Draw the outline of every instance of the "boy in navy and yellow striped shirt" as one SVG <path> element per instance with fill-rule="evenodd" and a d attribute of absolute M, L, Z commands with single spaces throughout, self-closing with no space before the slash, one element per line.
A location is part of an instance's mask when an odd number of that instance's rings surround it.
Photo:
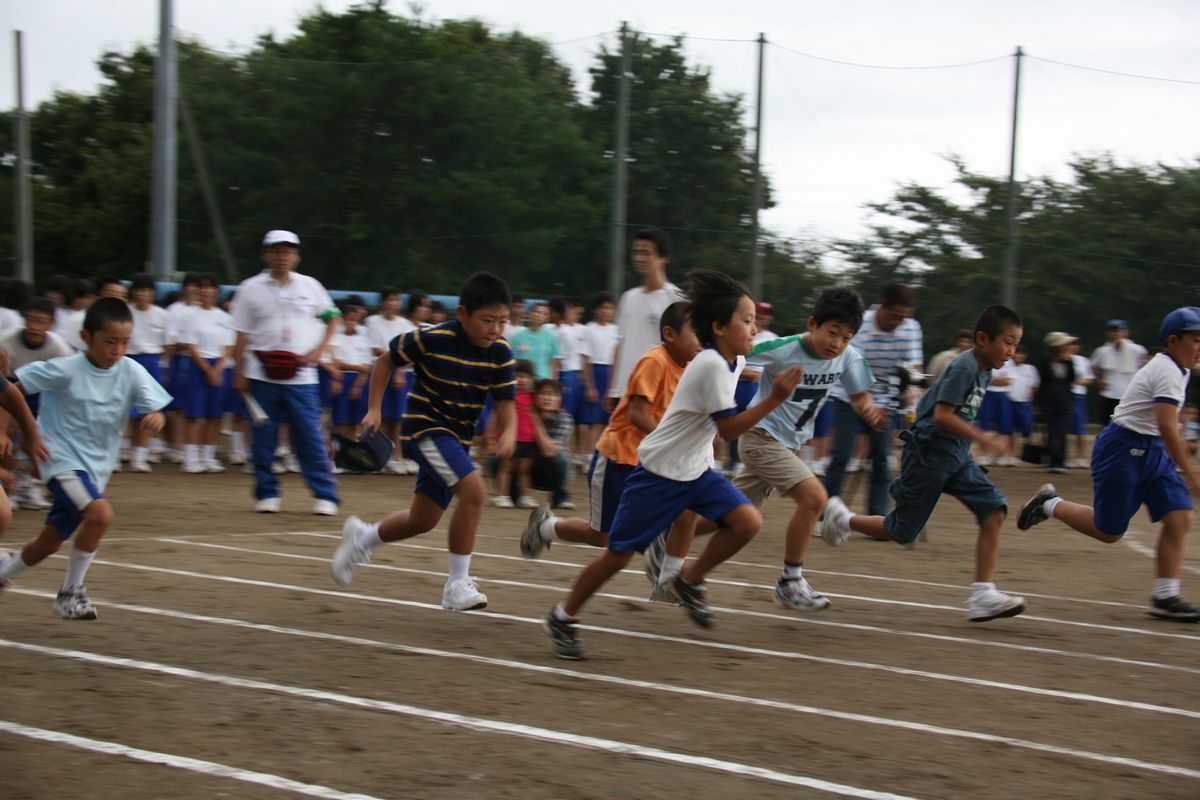
<path fill-rule="evenodd" d="M 468 575 L 475 534 L 487 494 L 483 480 L 467 453 L 477 420 L 490 393 L 500 422 L 501 433 L 496 450 L 501 457 L 512 455 L 516 437 L 515 392 L 515 363 L 510 345 L 501 337 L 509 313 L 510 295 L 502 279 L 483 271 L 470 277 L 462 287 L 454 319 L 432 327 L 415 330 L 396 337 L 372 368 L 369 409 L 362 421 L 363 429 L 380 428 L 382 399 L 393 369 L 413 365 L 415 379 L 402 420 L 400 437 L 405 456 L 419 465 L 414 497 L 408 510 L 395 512 L 372 525 L 352 516 L 344 524 L 342 541 L 332 558 L 331 569 L 335 582 L 349 584 L 355 566 L 369 560 L 371 550 L 384 542 L 403 540 L 434 528 L 454 496 L 459 502 L 449 524 L 449 577 L 443 593 L 444 610 L 471 610 L 486 607 L 487 600 Z"/>

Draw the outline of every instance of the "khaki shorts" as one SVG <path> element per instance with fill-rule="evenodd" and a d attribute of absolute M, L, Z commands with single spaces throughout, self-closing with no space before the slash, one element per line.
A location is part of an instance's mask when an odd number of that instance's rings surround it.
<path fill-rule="evenodd" d="M 734 485 L 748 497 L 755 506 L 761 507 L 773 489 L 783 495 L 802 482 L 816 476 L 799 457 L 797 453 L 789 449 L 761 428 L 755 427 L 743 434 L 738 441 L 738 454 L 745 467 L 733 480 Z"/>

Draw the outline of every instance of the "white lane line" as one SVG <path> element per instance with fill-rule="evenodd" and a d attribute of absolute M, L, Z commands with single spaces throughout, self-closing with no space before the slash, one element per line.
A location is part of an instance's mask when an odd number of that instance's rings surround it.
<path fill-rule="evenodd" d="M 721 613 L 756 617 L 801 624 L 806 624 L 978 646 L 985 646 L 1046 655 L 1067 657 L 1146 668 L 1200 674 L 1199 668 L 1082 652 L 988 640 L 918 632 L 818 619 L 808 615 L 792 615 L 713 606 L 714 610 Z M 159 536 L 158 541 L 203 548 L 318 562 L 328 564 L 329 558 L 277 551 L 268 551 L 207 542 L 199 542 Z M 536 583 L 475 577 L 476 582 L 562 593 L 562 587 Z M 448 573 L 379 563 L 367 563 L 364 568 L 445 578 Z M 597 596 L 648 605 L 649 601 L 642 597 L 600 592 Z M 771 587 L 748 585 L 770 592 Z"/>
<path fill-rule="evenodd" d="M 800 660 L 844 667 L 849 667 L 960 684 L 1119 707 L 1134 710 L 1200 719 L 1200 712 L 1082 693 L 1040 688 L 1024 685 L 891 666 L 874 663 L 822 657 L 799 652 L 778 650 L 590 625 L 584 624 L 581 629 L 635 638 L 710 648 L 739 653 Z M 271 589 L 276 589 L 336 598 L 442 611 L 441 605 L 288 584 L 207 574 L 184 570 L 96 559 L 93 564 Z M 503 619 L 541 626 L 542 619 L 487 611 L 464 613 L 482 618 Z"/>
<path fill-rule="evenodd" d="M 1126 546 L 1138 553 L 1151 558 L 1156 558 L 1157 554 L 1155 548 L 1147 545 L 1143 544 L 1141 539 L 1142 531 L 1131 528 L 1121 540 Z M 1185 564 L 1181 566 L 1184 570 L 1194 574 L 1200 574 L 1200 568 Z"/>
<path fill-rule="evenodd" d="M 1114 756 L 979 732 L 811 706 L 763 698 L 586 672 L 525 662 L 323 632 L 192 613 L 176 610 L 120 603 L 106 600 L 105 607 L 172 619 L 218 625 L 242 629 L 426 656 L 459 660 L 485 665 L 627 687 L 806 714 L 915 732 L 1010 746 L 1040 752 L 1196 779 L 1200 779 L 1200 771 L 1118 756 Z M 11 592 L 51 599 L 55 593 L 11 588 Z"/>
<path fill-rule="evenodd" d="M 0 719 L 0 731 L 36 740 L 69 746 L 102 754 L 126 757 L 135 760 L 201 774 L 231 779 L 288 791 L 307 796 L 335 800 L 381 800 L 370 795 L 344 792 L 321 785 L 304 783 L 268 773 L 257 772 L 194 758 L 146 750 L 117 743 L 93 739 L 57 731 L 43 729 Z"/>
<path fill-rule="evenodd" d="M 692 767 L 698 767 L 734 775 L 823 791 L 834 794 L 870 800 L 913 800 L 906 796 L 876 791 L 726 760 L 685 754 L 621 741 L 478 717 L 323 690 L 206 672 L 165 664 L 0 639 L 0 646 L 22 651 L 87 663 L 135 670 L 219 685 L 408 716 L 481 732 L 510 735 L 626 756 L 633 756 Z"/>

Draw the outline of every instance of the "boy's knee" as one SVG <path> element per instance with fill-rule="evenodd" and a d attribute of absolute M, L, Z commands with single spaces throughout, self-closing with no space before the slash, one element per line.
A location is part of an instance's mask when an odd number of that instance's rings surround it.
<path fill-rule="evenodd" d="M 460 506 L 477 506 L 481 508 L 485 504 L 487 497 L 486 489 L 477 472 L 472 472 L 461 480 L 455 488 L 454 494 Z"/>
<path fill-rule="evenodd" d="M 799 508 L 819 515 L 823 510 L 828 499 L 828 493 L 820 480 L 814 477 L 801 482 L 789 493 L 796 502 Z"/>
<path fill-rule="evenodd" d="M 106 500 L 98 499 L 91 502 L 84 510 L 82 515 L 84 523 L 106 529 L 110 526 L 113 520 L 113 512 L 112 507 Z"/>
<path fill-rule="evenodd" d="M 741 507 L 727 517 L 725 526 L 732 534 L 745 541 L 751 540 L 762 527 L 762 515 L 754 506 L 747 505 Z"/>

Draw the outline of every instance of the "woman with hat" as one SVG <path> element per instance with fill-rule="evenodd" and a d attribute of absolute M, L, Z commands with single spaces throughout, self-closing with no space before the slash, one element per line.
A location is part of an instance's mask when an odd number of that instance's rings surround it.
<path fill-rule="evenodd" d="M 1059 330 L 1047 334 L 1044 339 L 1047 354 L 1038 366 L 1040 382 L 1035 398 L 1035 403 L 1046 429 L 1047 442 L 1050 458 L 1050 473 L 1061 473 L 1066 471 L 1065 465 L 1067 433 L 1074 406 L 1073 388 L 1075 376 L 1070 347 L 1078 339 Z"/>

